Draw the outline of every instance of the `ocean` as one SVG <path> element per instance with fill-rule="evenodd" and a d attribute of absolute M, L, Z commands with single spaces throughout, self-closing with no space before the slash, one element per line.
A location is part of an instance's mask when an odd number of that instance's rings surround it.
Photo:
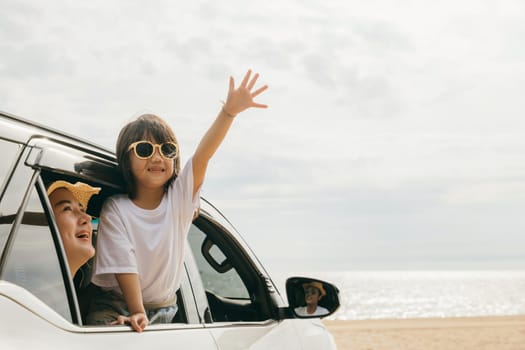
<path fill-rule="evenodd" d="M 327 318 L 334 320 L 395 319 L 436 317 L 463 317 L 521 315 L 525 314 L 525 271 L 357 271 L 292 274 L 278 273 L 275 281 L 281 293 L 285 294 L 284 282 L 287 277 L 296 276 L 305 276 L 317 278 L 333 283 L 339 288 L 341 305 L 338 311 Z"/>

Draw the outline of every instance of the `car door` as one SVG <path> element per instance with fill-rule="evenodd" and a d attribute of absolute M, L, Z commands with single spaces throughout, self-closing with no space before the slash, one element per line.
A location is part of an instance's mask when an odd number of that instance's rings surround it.
<path fill-rule="evenodd" d="M 74 280 L 70 276 L 61 240 L 46 196 L 45 185 L 51 179 L 64 178 L 70 181 L 78 180 L 101 186 L 111 193 L 111 179 L 98 182 L 97 173 L 85 169 L 100 169 L 109 165 L 105 159 L 98 164 L 97 155 L 64 143 L 56 143 L 51 140 L 33 140 L 29 146 L 18 144 L 6 148 L 10 153 L 3 156 L 13 159 L 8 167 L 0 168 L 2 179 L 2 188 L 0 206 L 0 311 L 0 337 L 3 349 L 28 349 L 32 348 L 57 349 L 73 347 L 77 349 L 111 348 L 142 349 L 152 348 L 159 349 L 188 348 L 218 349 L 210 330 L 205 329 L 203 317 L 199 316 L 187 275 L 181 289 L 183 321 L 171 324 L 151 325 L 140 335 L 126 326 L 83 326 Z M 0 138 L 0 151 L 3 142 Z"/>
<path fill-rule="evenodd" d="M 277 321 L 275 313 L 278 308 L 273 301 L 272 293 L 276 293 L 271 284 L 257 267 L 243 247 L 225 228 L 213 219 L 205 210 L 201 210 L 201 214 L 191 227 L 188 239 L 196 266 L 199 272 L 200 281 L 192 281 L 192 286 L 201 283 L 205 294 L 210 316 L 206 327 L 211 330 L 219 348 L 223 350 L 246 349 L 301 349 L 302 345 L 295 324 L 299 320 L 289 319 Z"/>

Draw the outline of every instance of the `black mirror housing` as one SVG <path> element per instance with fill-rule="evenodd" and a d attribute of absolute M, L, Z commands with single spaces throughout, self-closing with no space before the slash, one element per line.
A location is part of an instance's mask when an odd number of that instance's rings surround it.
<path fill-rule="evenodd" d="M 334 285 L 325 281 L 304 277 L 292 277 L 287 279 L 286 284 L 286 290 L 290 311 L 298 318 L 322 318 L 333 314 L 340 307 L 339 294 L 339 289 Z"/>

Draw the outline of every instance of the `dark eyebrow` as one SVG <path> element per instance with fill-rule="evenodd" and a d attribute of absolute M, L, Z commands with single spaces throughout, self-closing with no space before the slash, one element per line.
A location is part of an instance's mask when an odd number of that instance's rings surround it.
<path fill-rule="evenodd" d="M 68 203 L 69 204 L 73 203 L 69 200 L 62 200 L 54 204 L 55 207 Z"/>
<path fill-rule="evenodd" d="M 60 201 L 56 203 L 55 203 L 54 207 L 56 207 L 60 206 L 64 204 L 73 204 L 73 202 L 69 200 L 62 200 Z M 83 209 L 83 205 L 80 203 L 78 203 L 79 207 L 82 209 Z"/>

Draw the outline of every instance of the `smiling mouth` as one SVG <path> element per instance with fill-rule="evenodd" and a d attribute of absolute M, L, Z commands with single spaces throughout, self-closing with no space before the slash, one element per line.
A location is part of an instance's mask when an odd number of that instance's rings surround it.
<path fill-rule="evenodd" d="M 83 239 L 89 239 L 90 237 L 88 233 L 79 233 L 81 234 L 77 234 L 76 237 L 76 238 Z"/>

